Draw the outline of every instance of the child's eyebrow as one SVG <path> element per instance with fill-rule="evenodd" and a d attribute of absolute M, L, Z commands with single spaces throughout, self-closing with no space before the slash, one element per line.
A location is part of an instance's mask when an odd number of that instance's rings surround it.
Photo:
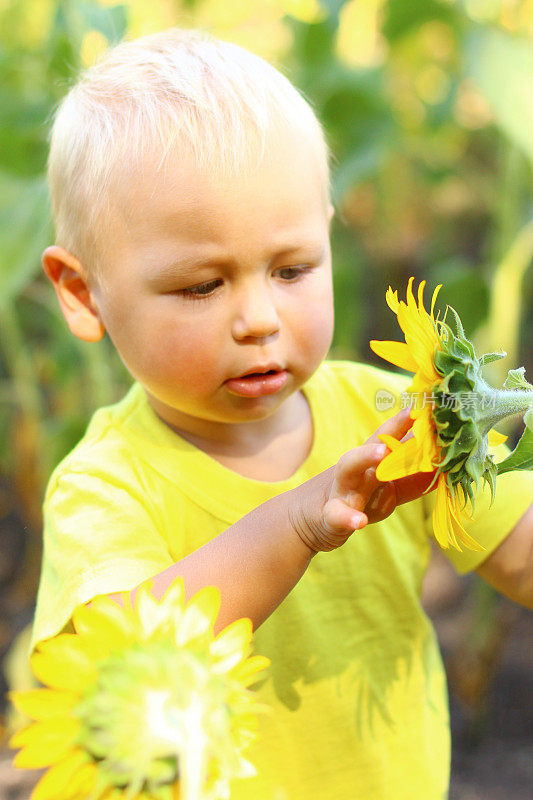
<path fill-rule="evenodd" d="M 147 277 L 154 278 L 175 277 L 185 275 L 193 271 L 209 268 L 215 266 L 234 266 L 237 262 L 230 256 L 201 256 L 192 254 L 182 254 L 167 263 L 151 263 L 147 272 Z M 270 261 L 275 258 L 291 255 L 293 253 L 305 252 L 307 258 L 322 260 L 326 252 L 327 246 L 322 239 L 320 242 L 300 242 L 290 246 L 272 250 L 265 254 L 265 260 Z"/>

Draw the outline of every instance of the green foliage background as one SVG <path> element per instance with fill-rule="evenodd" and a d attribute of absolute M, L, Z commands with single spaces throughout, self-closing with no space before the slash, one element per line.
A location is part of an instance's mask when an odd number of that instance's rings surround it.
<path fill-rule="evenodd" d="M 106 44 L 172 25 L 203 26 L 274 61 L 311 100 L 325 126 L 335 157 L 332 187 L 336 212 L 332 233 L 337 325 L 331 357 L 378 361 L 367 346 L 370 338 L 398 338 L 395 320 L 383 301 L 389 282 L 402 292 L 410 275 L 445 284 L 441 297 L 458 309 L 468 333 L 475 333 L 481 349 L 509 351 L 501 370 L 524 364 L 530 380 L 533 370 L 531 344 L 533 328 L 531 259 L 533 251 L 532 195 L 533 115 L 530 92 L 533 76 L 532 3 L 507 0 L 258 0 L 254 4 L 228 0 L 134 0 L 121 4 L 92 0 L 2 0 L 0 7 L 0 405 L 0 528 L 4 552 L 12 554 L 1 574 L 5 626 L 0 632 L 0 655 L 35 597 L 40 561 L 42 495 L 51 470 L 81 436 L 94 408 L 120 398 L 131 381 L 107 339 L 97 345 L 82 343 L 69 333 L 53 292 L 40 269 L 40 253 L 53 239 L 45 177 L 47 138 L 54 108 L 82 66 L 91 62 Z"/>

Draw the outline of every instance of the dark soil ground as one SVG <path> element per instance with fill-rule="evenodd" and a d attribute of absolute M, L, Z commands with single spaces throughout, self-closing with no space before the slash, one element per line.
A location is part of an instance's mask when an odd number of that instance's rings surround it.
<path fill-rule="evenodd" d="M 461 663 L 461 655 L 467 642 L 465 631 L 468 615 L 466 599 L 469 579 L 459 579 L 444 557 L 436 554 L 425 580 L 425 606 L 435 625 L 448 674 L 449 684 L 452 742 L 452 755 L 450 800 L 533 800 L 533 613 L 502 598 L 500 614 L 507 632 L 486 696 L 485 714 L 477 713 L 458 696 L 461 692 L 456 675 Z M 470 664 L 461 665 L 467 675 Z"/>
<path fill-rule="evenodd" d="M 470 679 L 479 669 L 479 663 L 464 655 L 468 650 L 469 636 L 467 628 L 469 617 L 467 598 L 470 579 L 458 578 L 448 563 L 440 554 L 435 554 L 426 578 L 424 588 L 424 604 L 435 625 L 449 676 L 452 737 L 453 743 L 450 800 L 533 800 L 533 614 L 504 601 L 501 611 L 503 626 L 509 630 L 484 702 L 476 699 L 475 684 Z M 11 765 L 12 752 L 0 746 L 0 800 L 27 800 L 38 777 L 37 773 L 14 769 Z M 497 641 L 491 652 L 498 652 Z M 484 715 L 478 710 L 485 707 Z"/>

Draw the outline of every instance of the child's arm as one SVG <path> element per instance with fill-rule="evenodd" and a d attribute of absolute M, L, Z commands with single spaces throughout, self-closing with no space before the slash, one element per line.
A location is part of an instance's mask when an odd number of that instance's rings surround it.
<path fill-rule="evenodd" d="M 222 601 L 216 629 L 221 629 L 238 617 L 250 617 L 255 628 L 259 626 L 276 608 L 300 579 L 316 552 L 332 550 L 342 545 L 354 531 L 388 516 L 397 505 L 420 496 L 431 480 L 432 474 L 419 475 L 386 484 L 375 479 L 375 468 L 388 449 L 377 440 L 377 433 L 386 433 L 400 438 L 407 433 L 412 423 L 408 408 L 385 422 L 365 444 L 344 454 L 337 464 L 296 488 L 272 498 L 252 511 L 211 541 L 153 578 L 152 593 L 159 599 L 178 576 L 184 577 L 187 597 L 204 586 L 212 584 L 220 588 Z M 110 595 L 117 601 L 120 595 Z"/>
<path fill-rule="evenodd" d="M 533 610 L 533 503 L 528 509 L 504 540 L 476 570 L 477 574 L 502 594 L 532 610 Z"/>

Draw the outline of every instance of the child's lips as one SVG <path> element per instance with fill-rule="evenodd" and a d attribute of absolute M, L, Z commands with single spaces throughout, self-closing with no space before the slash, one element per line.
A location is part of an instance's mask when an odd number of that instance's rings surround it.
<path fill-rule="evenodd" d="M 228 379 L 225 384 L 231 393 L 246 397 L 258 397 L 275 393 L 281 389 L 287 382 L 288 374 L 287 370 L 272 370 L 268 372 L 247 374 L 238 378 Z"/>

